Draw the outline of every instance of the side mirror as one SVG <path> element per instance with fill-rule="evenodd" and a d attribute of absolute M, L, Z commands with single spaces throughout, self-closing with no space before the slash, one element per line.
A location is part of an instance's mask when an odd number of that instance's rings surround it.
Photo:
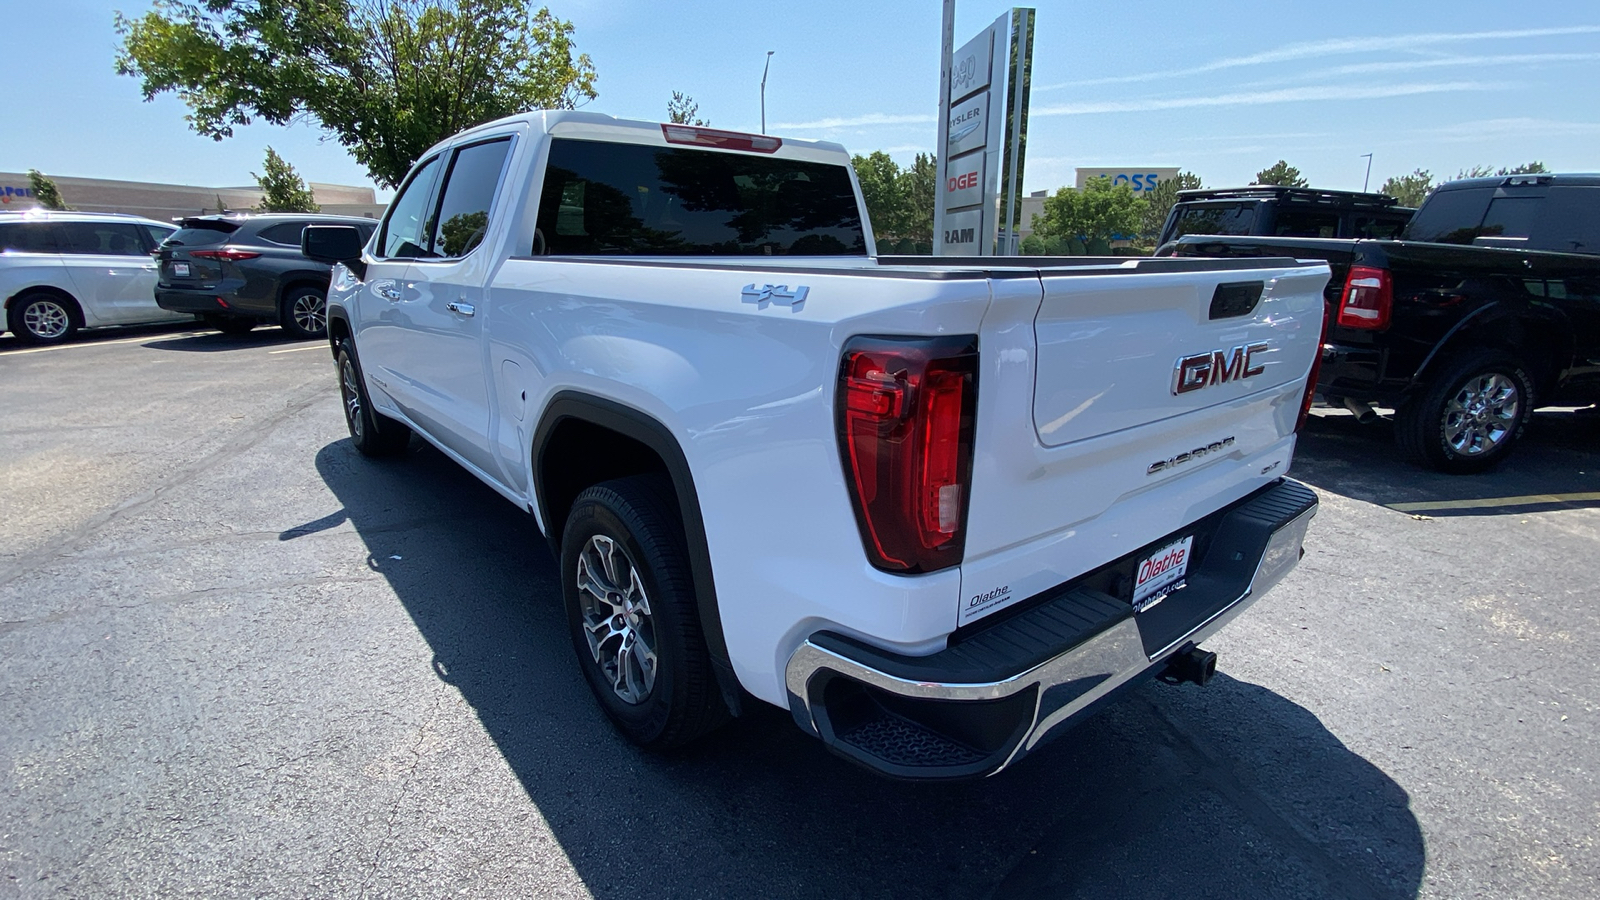
<path fill-rule="evenodd" d="M 302 230 L 301 253 L 312 260 L 328 264 L 343 263 L 359 278 L 364 278 L 366 267 L 361 258 L 364 242 L 358 229 L 349 225 L 309 225 Z"/>

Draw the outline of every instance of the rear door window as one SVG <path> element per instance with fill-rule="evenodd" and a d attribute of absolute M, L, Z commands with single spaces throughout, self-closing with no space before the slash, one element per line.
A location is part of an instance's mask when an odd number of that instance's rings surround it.
<path fill-rule="evenodd" d="M 1408 225 L 1403 235 L 1405 240 L 1440 243 L 1469 244 L 1481 233 L 1480 228 L 1494 191 L 1493 186 L 1454 190 L 1435 190 L 1427 199 Z"/>
<path fill-rule="evenodd" d="M 1174 224 L 1173 239 L 1189 234 L 1208 235 L 1249 235 L 1256 219 L 1256 203 L 1195 206 L 1183 208 Z"/>
<path fill-rule="evenodd" d="M 171 227 L 151 225 L 140 225 L 139 227 L 143 233 L 150 249 L 154 249 L 175 233 L 177 229 Z"/>
<path fill-rule="evenodd" d="M 386 258 L 413 258 L 425 255 L 424 247 L 432 230 L 432 219 L 434 188 L 440 166 L 440 157 L 434 157 L 419 167 L 391 204 L 379 243 L 379 254 Z"/>
<path fill-rule="evenodd" d="M 1480 235 L 1491 236 L 1527 238 L 1531 234 L 1533 226 L 1543 204 L 1543 197 L 1499 197 L 1491 201 L 1481 227 Z"/>
<path fill-rule="evenodd" d="M 1307 210 L 1279 207 L 1275 212 L 1272 235 L 1294 237 L 1335 238 L 1338 228 L 1339 216 L 1337 212 L 1320 210 Z"/>
<path fill-rule="evenodd" d="M 1350 237 L 1361 239 L 1386 240 L 1396 239 L 1404 229 L 1409 219 L 1405 217 L 1389 216 L 1357 215 L 1352 218 L 1352 229 Z"/>
<path fill-rule="evenodd" d="M 60 224 L 61 232 L 65 239 L 64 252 L 80 255 L 141 256 L 147 254 L 142 237 L 135 223 L 64 222 Z"/>
<path fill-rule="evenodd" d="M 1592 254 L 1600 254 L 1600 186 L 1555 186 L 1550 189 L 1530 236 L 1529 245 L 1535 249 Z"/>
<path fill-rule="evenodd" d="M 509 137 L 463 147 L 455 152 L 444 187 L 437 217 L 438 225 L 431 235 L 427 248 L 429 256 L 444 258 L 462 258 L 482 243 L 488 225 L 490 208 L 497 191 L 506 157 L 511 145 Z"/>
<path fill-rule="evenodd" d="M 58 228 L 54 223 L 39 222 L 0 223 L 0 252 L 23 253 L 56 253 L 61 252 Z"/>
<path fill-rule="evenodd" d="M 866 255 L 865 233 L 846 166 L 755 155 L 685 148 L 557 139 L 552 143 L 541 195 L 534 251 L 568 255 Z"/>

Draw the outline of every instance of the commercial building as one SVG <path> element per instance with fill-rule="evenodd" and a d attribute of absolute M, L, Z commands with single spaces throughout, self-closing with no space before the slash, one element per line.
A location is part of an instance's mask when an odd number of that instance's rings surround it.
<path fill-rule="evenodd" d="M 162 221 L 222 211 L 249 211 L 261 202 L 262 192 L 256 187 L 210 187 L 57 176 L 51 176 L 67 206 L 80 211 L 135 214 Z M 377 202 L 373 187 L 314 183 L 308 185 L 324 213 L 377 218 L 386 206 Z M 0 211 L 25 210 L 38 207 L 25 173 L 0 173 Z"/>

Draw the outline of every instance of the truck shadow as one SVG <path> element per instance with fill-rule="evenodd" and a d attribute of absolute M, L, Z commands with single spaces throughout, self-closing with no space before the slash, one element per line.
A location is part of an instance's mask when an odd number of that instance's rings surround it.
<path fill-rule="evenodd" d="M 950 785 L 899 784 L 856 769 L 799 732 L 785 711 L 749 700 L 746 715 L 691 750 L 667 757 L 643 754 L 619 739 L 599 711 L 573 661 L 552 561 L 534 522 L 428 446 L 389 464 L 369 464 L 342 440 L 317 453 L 318 470 L 433 653 L 433 671 L 469 703 L 594 897 L 1151 897 L 1415 897 L 1424 871 L 1424 841 L 1405 792 L 1379 769 L 1342 745 L 1311 713 L 1267 689 L 1221 676 L 1205 689 L 1146 685 L 1009 772 L 985 781 Z M 329 527 L 336 515 L 284 531 L 285 541 Z"/>
<path fill-rule="evenodd" d="M 1600 508 L 1600 415 L 1593 412 L 1538 411 L 1518 447 L 1501 465 L 1484 473 L 1462 476 L 1448 475 L 1417 466 L 1400 457 L 1394 442 L 1392 424 L 1387 420 L 1363 426 L 1347 413 L 1313 414 L 1299 440 L 1291 475 L 1325 490 L 1359 500 L 1396 508 L 1400 512 L 1438 517 L 1518 514 L 1563 509 Z"/>

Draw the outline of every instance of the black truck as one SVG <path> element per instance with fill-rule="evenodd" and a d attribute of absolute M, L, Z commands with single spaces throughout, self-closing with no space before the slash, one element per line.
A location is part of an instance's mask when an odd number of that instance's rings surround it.
<path fill-rule="evenodd" d="M 1331 267 L 1317 394 L 1369 421 L 1373 404 L 1395 409 L 1395 433 L 1400 448 L 1414 460 L 1449 473 L 1473 473 L 1495 465 L 1511 451 L 1537 405 L 1586 406 L 1600 401 L 1600 175 L 1540 175 L 1463 179 L 1440 186 L 1422 204 L 1398 240 L 1187 235 L 1162 250 L 1164 254 L 1213 257 L 1285 257 L 1325 259 Z"/>
<path fill-rule="evenodd" d="M 1242 188 L 1181 190 L 1156 243 L 1164 249 L 1170 242 L 1189 234 L 1238 236 L 1251 235 L 1291 237 L 1392 239 L 1399 235 L 1416 210 L 1400 206 L 1394 198 L 1382 194 L 1267 185 L 1254 185 Z"/>

